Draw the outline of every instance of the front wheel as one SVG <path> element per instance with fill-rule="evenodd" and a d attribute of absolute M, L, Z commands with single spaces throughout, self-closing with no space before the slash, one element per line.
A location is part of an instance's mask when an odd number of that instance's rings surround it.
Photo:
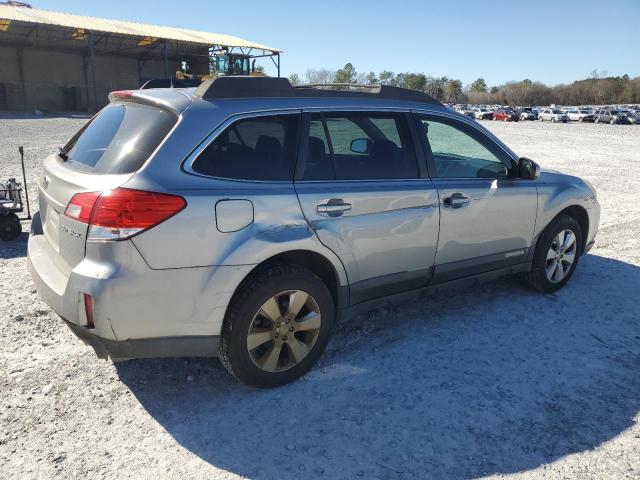
<path fill-rule="evenodd" d="M 582 232 L 579 224 L 574 218 L 567 215 L 562 215 L 557 218 L 543 231 L 538 240 L 532 264 L 532 268 L 527 277 L 529 284 L 541 292 L 548 293 L 554 292 L 566 285 L 575 270 L 582 252 Z"/>
<path fill-rule="evenodd" d="M 274 263 L 260 268 L 246 280 L 232 299 L 223 323 L 219 353 L 219 358 L 227 370 L 243 383 L 264 388 L 280 386 L 293 381 L 305 374 L 317 361 L 326 347 L 335 319 L 335 311 L 333 299 L 327 287 L 319 277 L 307 269 L 296 264 Z"/>

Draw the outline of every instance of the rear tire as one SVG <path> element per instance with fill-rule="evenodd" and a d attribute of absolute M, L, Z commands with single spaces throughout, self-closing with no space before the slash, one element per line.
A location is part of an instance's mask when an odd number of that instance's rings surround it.
<path fill-rule="evenodd" d="M 15 239 L 19 237 L 22 232 L 21 224 L 19 219 L 15 213 L 10 213 L 6 215 L 0 215 L 0 238 L 4 241 L 10 241 Z"/>
<path fill-rule="evenodd" d="M 324 282 L 311 271 L 299 265 L 279 262 L 265 265 L 252 273 L 235 294 L 228 308 L 223 324 L 219 352 L 220 361 L 230 373 L 243 383 L 262 388 L 277 387 L 294 381 L 311 369 L 324 351 L 335 322 L 335 309 L 332 296 Z"/>
<path fill-rule="evenodd" d="M 541 234 L 537 242 L 532 265 L 532 270 L 527 274 L 526 279 L 531 286 L 541 292 L 546 293 L 554 292 L 565 286 L 572 276 L 582 253 L 582 232 L 579 224 L 574 218 L 567 215 L 561 215 L 551 222 Z M 571 236 L 566 232 L 570 232 L 574 235 L 571 243 Z M 558 243 L 566 243 L 566 249 Z"/>

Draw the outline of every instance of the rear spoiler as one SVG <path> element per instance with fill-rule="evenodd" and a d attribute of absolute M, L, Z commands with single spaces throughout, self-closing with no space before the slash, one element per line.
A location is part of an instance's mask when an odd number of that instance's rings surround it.
<path fill-rule="evenodd" d="M 192 98 L 187 94 L 178 90 L 172 89 L 156 89 L 152 90 L 120 90 L 109 93 L 108 98 L 111 103 L 124 101 L 153 106 L 179 114 L 187 108 L 192 102 Z"/>

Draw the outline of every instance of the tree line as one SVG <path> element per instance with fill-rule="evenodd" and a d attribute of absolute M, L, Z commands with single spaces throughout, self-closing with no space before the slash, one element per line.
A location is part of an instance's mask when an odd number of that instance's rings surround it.
<path fill-rule="evenodd" d="M 631 78 L 627 75 L 613 77 L 600 74 L 594 70 L 588 78 L 568 84 L 548 86 L 540 82 L 526 79 L 489 87 L 483 78 L 479 78 L 470 84 L 465 86 L 459 79 L 429 76 L 423 73 L 396 73 L 386 70 L 379 73 L 371 72 L 366 73 L 358 72 L 350 62 L 339 70 L 320 69 L 308 69 L 302 78 L 295 73 L 288 78 L 294 84 L 354 83 L 363 84 L 383 84 L 422 91 L 444 102 L 483 104 L 498 104 L 518 106 L 548 105 L 552 104 L 567 105 L 628 104 L 640 104 L 640 77 Z"/>

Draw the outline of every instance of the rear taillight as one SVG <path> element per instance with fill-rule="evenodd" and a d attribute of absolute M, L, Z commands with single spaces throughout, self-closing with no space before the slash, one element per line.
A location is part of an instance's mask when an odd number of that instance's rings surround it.
<path fill-rule="evenodd" d="M 87 192 L 74 195 L 70 201 L 65 211 L 65 215 L 78 221 L 89 224 L 88 240 L 120 240 L 129 238 L 143 231 L 151 228 L 166 220 L 186 207 L 186 200 L 180 196 L 169 194 L 121 188 L 100 192 Z"/>
<path fill-rule="evenodd" d="M 71 199 L 65 210 L 64 214 L 69 217 L 84 223 L 89 223 L 92 211 L 96 201 L 102 192 L 86 192 L 75 194 Z"/>

